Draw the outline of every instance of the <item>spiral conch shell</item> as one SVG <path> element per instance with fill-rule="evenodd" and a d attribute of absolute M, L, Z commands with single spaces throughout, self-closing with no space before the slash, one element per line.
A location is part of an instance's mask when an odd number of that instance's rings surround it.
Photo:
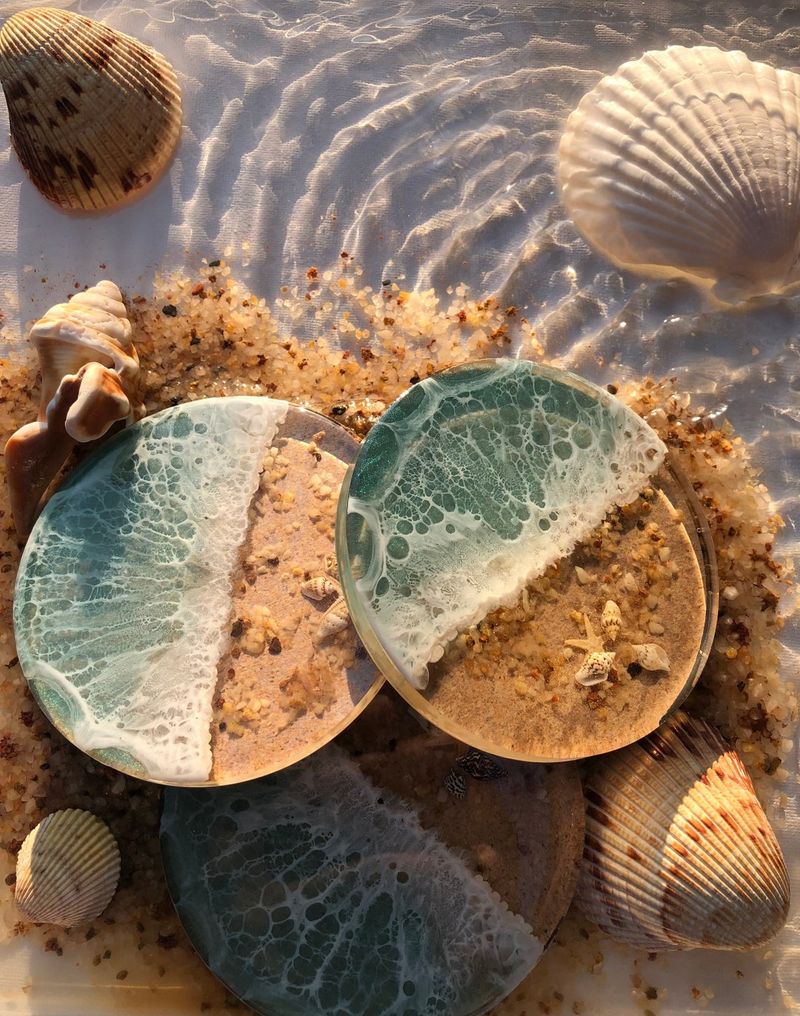
<path fill-rule="evenodd" d="M 42 381 L 40 420 L 63 378 L 89 363 L 99 363 L 114 370 L 129 398 L 134 399 L 139 376 L 139 360 L 131 339 L 131 327 L 120 291 L 113 282 L 103 280 L 85 291 L 77 293 L 66 302 L 53 306 L 32 326 L 29 337 L 39 356 Z M 145 409 L 136 400 L 131 407 L 132 417 L 139 418 Z M 87 440 L 102 436 L 95 433 L 92 438 L 80 437 L 75 440 Z"/>
<path fill-rule="evenodd" d="M 349 626 L 350 618 L 345 598 L 339 596 L 322 616 L 315 638 L 316 645 L 320 645 Z"/>
<path fill-rule="evenodd" d="M 680 711 L 644 740 L 597 761 L 584 784 L 587 818 L 584 858 L 577 897 L 578 906 L 611 937 L 638 948 L 655 951 L 698 947 L 737 950 L 756 948 L 775 936 L 785 922 L 789 905 L 789 882 L 783 856 L 741 760 L 709 725 Z"/>
<path fill-rule="evenodd" d="M 716 298 L 732 303 L 783 290 L 800 282 L 800 136 L 800 75 L 749 60 L 744 54 L 707 47 L 673 47 L 647 53 L 602 79 L 582 100 L 568 120 L 559 151 L 560 194 L 570 216 L 589 242 L 617 265 L 650 275 L 685 276 L 697 283 L 713 285 Z"/>
<path fill-rule="evenodd" d="M 31 329 L 30 338 L 39 356 L 42 379 L 42 391 L 38 421 L 21 427 L 8 441 L 5 451 L 9 492 L 14 521 L 20 537 L 25 538 L 29 533 L 44 494 L 76 443 L 92 441 L 102 437 L 114 423 L 143 416 L 144 408 L 138 399 L 139 361 L 131 339 L 131 328 L 119 289 L 112 282 L 102 281 L 87 291 L 76 294 L 66 303 L 53 306 Z"/>
<path fill-rule="evenodd" d="M 601 616 L 601 627 L 606 639 L 611 642 L 615 642 L 622 628 L 622 618 L 620 609 L 617 603 L 612 600 L 607 600 L 603 608 Z"/>
<path fill-rule="evenodd" d="M 70 809 L 52 813 L 36 826 L 24 841 L 17 857 L 15 902 L 22 914 L 31 921 L 71 927 L 95 918 L 107 907 L 116 890 L 120 869 L 120 856 L 116 841 L 105 823 L 93 814 L 80 810 Z"/>
<path fill-rule="evenodd" d="M 169 164 L 179 141 L 181 125 L 181 98 L 175 71 L 160 54 L 134 39 L 86 17 L 65 10 L 41 7 L 19 12 L 6 21 L 0 33 L 0 76 L 8 107 L 12 144 L 33 183 L 45 197 L 69 211 L 95 211 L 109 209 L 136 197 L 157 180 Z"/>

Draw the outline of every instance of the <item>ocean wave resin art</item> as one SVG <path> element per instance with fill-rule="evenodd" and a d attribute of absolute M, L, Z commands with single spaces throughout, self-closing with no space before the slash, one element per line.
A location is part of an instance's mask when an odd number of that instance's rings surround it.
<path fill-rule="evenodd" d="M 292 768 L 241 788 L 167 791 L 162 818 L 162 851 L 171 893 L 189 937 L 213 972 L 257 1012 L 278 1016 L 474 1016 L 495 1004 L 520 983 L 544 949 L 524 919 L 514 914 L 496 892 L 432 831 L 423 828 L 415 811 L 393 793 L 375 786 L 339 746 L 330 746 Z"/>
<path fill-rule="evenodd" d="M 611 394 L 567 373 L 522 360 L 478 361 L 425 379 L 398 399 L 368 435 L 351 475 L 345 521 L 341 502 L 338 546 L 343 582 L 356 626 L 382 669 L 395 670 L 419 689 L 427 687 L 427 663 L 440 658 L 448 641 L 496 607 L 513 603 L 526 583 L 567 554 L 600 523 L 611 507 L 631 502 L 663 460 L 666 449 L 652 429 Z"/>
<path fill-rule="evenodd" d="M 210 725 L 217 670 L 230 615 L 232 578 L 247 531 L 250 502 L 258 487 L 263 458 L 289 408 L 287 403 L 264 398 L 208 399 L 162 411 L 121 432 L 78 468 L 48 503 L 26 546 L 16 586 L 14 616 L 18 655 L 27 680 L 50 717 L 73 742 L 107 762 L 152 779 L 173 782 L 204 782 L 211 768 Z"/>
<path fill-rule="evenodd" d="M 800 282 L 800 75 L 750 60 L 744 53 L 713 48 L 675 46 L 647 53 L 600 80 L 569 117 L 559 150 L 560 195 L 569 214 L 590 243 L 618 265 L 656 276 L 680 275 L 712 286 L 720 301 L 735 303 L 752 297 L 781 291 Z"/>

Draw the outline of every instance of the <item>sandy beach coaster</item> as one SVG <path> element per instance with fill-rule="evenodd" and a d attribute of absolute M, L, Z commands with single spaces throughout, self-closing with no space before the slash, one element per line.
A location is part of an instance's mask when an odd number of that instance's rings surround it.
<path fill-rule="evenodd" d="M 436 725 L 469 745 L 507 757 L 535 761 L 576 759 L 612 750 L 650 733 L 690 690 L 708 656 L 716 615 L 716 577 L 713 548 L 693 494 L 670 465 L 663 444 L 647 424 L 612 395 L 567 373 L 522 361 L 483 361 L 444 371 L 421 382 L 396 401 L 366 438 L 340 500 L 337 542 L 343 585 L 354 622 L 373 659 L 405 699 Z"/>
<path fill-rule="evenodd" d="M 387 688 L 335 743 L 293 767 L 242 787 L 166 791 L 161 826 L 162 852 L 170 890 L 184 926 L 208 968 L 257 1012 L 277 1016 L 320 1016 L 343 1012 L 356 1016 L 448 1013 L 457 1016 L 484 1012 L 505 997 L 535 965 L 572 899 L 583 842 L 583 806 L 577 770 L 571 766 L 533 766 L 503 761 L 469 750 L 421 721 Z"/>
<path fill-rule="evenodd" d="M 340 427 L 315 414 L 269 398 L 233 397 L 201 400 L 161 412 L 120 433 L 87 459 L 51 499 L 28 540 L 17 580 L 14 617 L 19 658 L 30 686 L 50 719 L 73 743 L 105 763 L 145 779 L 177 784 L 229 783 L 252 778 L 291 764 L 330 740 L 363 708 L 381 684 L 374 667 L 360 650 L 339 591 L 333 554 L 333 527 L 339 486 L 358 445 Z"/>

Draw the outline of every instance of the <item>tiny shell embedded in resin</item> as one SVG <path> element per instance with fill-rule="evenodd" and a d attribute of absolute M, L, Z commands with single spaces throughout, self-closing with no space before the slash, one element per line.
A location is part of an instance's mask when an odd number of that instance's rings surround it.
<path fill-rule="evenodd" d="M 601 616 L 601 625 L 605 638 L 611 643 L 615 642 L 620 633 L 622 626 L 622 618 L 620 609 L 617 603 L 611 599 L 605 602 Z"/>
<path fill-rule="evenodd" d="M 786 920 L 789 904 L 789 882 L 782 853 L 740 758 L 707 723 L 679 711 L 644 740 L 595 762 L 584 783 L 587 814 L 586 841 L 577 901 L 583 912 L 613 938 L 648 951 L 696 948 L 744 950 L 761 946 L 779 932 Z"/>
<path fill-rule="evenodd" d="M 341 591 L 339 585 L 332 579 L 325 575 L 317 576 L 303 582 L 301 588 L 303 595 L 312 600 L 319 602 L 334 596 L 341 596 Z"/>
<path fill-rule="evenodd" d="M 559 151 L 559 174 L 562 199 L 570 216 L 591 244 L 618 265 L 650 275 L 678 275 L 712 285 L 719 300 L 735 303 L 756 296 L 781 291 L 800 281 L 800 203 L 797 198 L 800 157 L 800 76 L 750 59 L 741 52 L 727 52 L 714 48 L 675 46 L 647 53 L 602 79 L 582 100 L 568 120 Z"/>
<path fill-rule="evenodd" d="M 590 652 L 575 675 L 575 679 L 578 684 L 589 687 L 605 682 L 608 678 L 615 659 L 615 652 Z"/>
<path fill-rule="evenodd" d="M 104 822 L 89 812 L 70 809 L 50 814 L 30 832 L 22 844 L 17 859 L 15 894 L 16 905 L 25 918 L 35 922 L 71 927 L 99 916 L 109 904 L 116 890 L 120 869 L 120 856 L 116 841 Z"/>
<path fill-rule="evenodd" d="M 179 141 L 181 126 L 181 97 L 175 70 L 159 53 L 144 44 L 105 25 L 66 10 L 42 7 L 19 12 L 6 21 L 0 33 L 0 76 L 7 103 L 12 143 L 33 184 L 46 198 L 68 211 L 99 211 L 115 207 L 139 195 L 159 178 L 170 162 Z"/>
<path fill-rule="evenodd" d="M 668 656 L 663 647 L 653 643 L 648 643 L 644 644 L 634 644 L 630 646 L 634 657 L 634 661 L 647 671 L 669 671 L 671 664 Z"/>

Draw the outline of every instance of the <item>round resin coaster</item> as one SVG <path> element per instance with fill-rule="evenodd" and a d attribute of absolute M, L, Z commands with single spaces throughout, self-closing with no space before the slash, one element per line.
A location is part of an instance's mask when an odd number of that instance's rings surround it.
<path fill-rule="evenodd" d="M 534 966 L 573 897 L 583 845 L 583 806 L 577 769 L 505 763 L 465 748 L 438 731 L 424 729 L 400 699 L 387 689 L 336 742 L 292 768 L 242 787 L 165 792 L 160 841 L 168 884 L 182 922 L 203 960 L 228 988 L 258 1012 L 275 1016 L 376 1016 L 478 1015 L 504 999 Z"/>
<path fill-rule="evenodd" d="M 433 375 L 401 396 L 368 435 L 341 493 L 337 524 L 337 550 L 343 587 L 356 628 L 377 665 L 413 707 L 450 735 L 483 750 L 528 761 L 556 761 L 585 757 L 622 746 L 651 732 L 692 687 L 709 653 L 716 613 L 716 575 L 712 543 L 696 499 L 665 458 L 667 450 L 653 430 L 615 397 L 573 375 L 523 361 L 480 361 Z"/>
<path fill-rule="evenodd" d="M 332 739 L 369 701 L 382 682 L 358 643 L 340 595 L 333 552 L 335 509 L 340 483 L 359 445 L 341 427 L 311 412 L 269 398 L 237 397 L 201 400 L 160 412 L 121 432 L 82 463 L 47 504 L 27 543 L 18 576 L 13 610 L 18 653 L 28 683 L 49 718 L 74 744 L 108 765 L 155 782 L 197 785 L 239 782 L 288 766 Z"/>

